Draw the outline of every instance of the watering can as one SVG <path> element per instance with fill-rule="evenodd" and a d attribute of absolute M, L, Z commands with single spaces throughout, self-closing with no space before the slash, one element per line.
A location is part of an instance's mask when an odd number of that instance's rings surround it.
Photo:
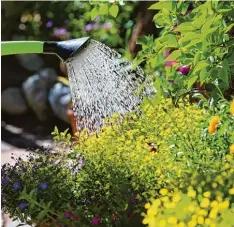
<path fill-rule="evenodd" d="M 54 54 L 58 56 L 63 62 L 67 62 L 68 60 L 69 59 L 78 54 L 81 49 L 84 48 L 90 39 L 90 37 L 85 37 L 81 38 L 64 41 L 60 41 L 58 42 L 52 41 L 43 41 L 45 42 L 37 41 L 13 41 L 1 42 L 1 55 L 3 56 L 7 55 L 20 54 Z"/>
<path fill-rule="evenodd" d="M 82 38 L 74 39 L 70 40 L 57 42 L 49 41 L 43 41 L 45 42 L 37 41 L 13 41 L 1 42 L 1 55 L 3 56 L 7 55 L 22 54 L 54 54 L 58 56 L 63 62 L 67 62 L 72 57 L 77 55 L 87 44 L 90 39 L 90 37 L 84 37 Z M 76 124 L 74 119 L 73 114 L 70 113 L 69 117 L 71 121 L 71 125 L 73 130 L 73 134 L 75 134 L 76 130 Z"/>

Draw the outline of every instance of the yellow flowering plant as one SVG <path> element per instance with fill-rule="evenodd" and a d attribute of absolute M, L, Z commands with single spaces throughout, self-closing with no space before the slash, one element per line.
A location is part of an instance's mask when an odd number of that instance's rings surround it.
<path fill-rule="evenodd" d="M 190 185 L 180 190 L 171 190 L 166 194 L 162 193 L 157 199 L 152 199 L 150 203 L 145 204 L 145 208 L 147 209 L 146 213 L 143 213 L 144 218 L 142 223 L 151 227 L 195 227 L 201 226 L 220 227 L 232 227 L 234 222 L 233 216 L 234 212 L 234 163 L 233 156 L 227 154 L 226 161 L 221 169 L 221 171 L 214 174 L 192 174 L 188 184 Z"/>

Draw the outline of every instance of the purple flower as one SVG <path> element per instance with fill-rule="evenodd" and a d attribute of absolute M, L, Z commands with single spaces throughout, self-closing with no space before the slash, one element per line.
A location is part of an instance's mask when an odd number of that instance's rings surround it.
<path fill-rule="evenodd" d="M 85 31 L 89 32 L 90 31 L 93 29 L 93 24 L 89 23 L 90 24 L 85 25 Z"/>
<path fill-rule="evenodd" d="M 107 30 L 112 28 L 112 24 L 109 22 L 108 23 L 104 23 L 102 26 L 103 28 Z"/>
<path fill-rule="evenodd" d="M 53 22 L 54 21 L 50 20 L 46 23 L 46 27 L 49 28 L 51 28 L 53 26 Z"/>
<path fill-rule="evenodd" d="M 165 66 L 166 67 L 170 67 L 174 65 L 177 61 L 176 60 L 172 60 L 170 61 L 166 61 Z"/>
<path fill-rule="evenodd" d="M 188 75 L 188 74 L 190 70 L 190 66 L 180 66 L 177 70 L 180 74 L 184 75 Z"/>
<path fill-rule="evenodd" d="M 44 182 L 42 182 L 40 183 L 40 187 L 42 190 L 46 190 L 48 188 L 48 184 Z"/>
<path fill-rule="evenodd" d="M 13 185 L 14 190 L 16 191 L 20 190 L 22 186 L 21 187 L 21 183 L 17 182 L 16 181 Z"/>
<path fill-rule="evenodd" d="M 9 179 L 5 177 L 5 179 L 4 177 L 1 183 L 4 184 L 8 184 L 9 183 Z"/>
<path fill-rule="evenodd" d="M 79 219 L 79 217 L 75 216 L 73 218 L 74 223 L 75 221 L 76 223 Z"/>
<path fill-rule="evenodd" d="M 92 224 L 98 225 L 99 223 L 100 225 L 101 218 L 98 216 L 96 216 L 92 218 Z"/>
<path fill-rule="evenodd" d="M 27 208 L 27 203 L 26 202 L 22 202 L 20 204 L 19 202 L 18 208 L 21 210 L 25 210 L 23 209 Z"/>
<path fill-rule="evenodd" d="M 98 28 L 98 24 L 96 23 L 93 24 L 93 29 L 97 29 Z"/>
<path fill-rule="evenodd" d="M 84 206 L 87 206 L 91 203 L 87 200 L 84 201 Z"/>
<path fill-rule="evenodd" d="M 134 194 L 131 199 L 131 203 L 136 203 L 137 199 L 136 201 L 136 196 Z"/>
<path fill-rule="evenodd" d="M 34 191 L 36 194 L 38 192 L 38 188 L 35 188 Z"/>
<path fill-rule="evenodd" d="M 67 29 L 60 27 L 58 28 L 54 31 L 54 35 L 58 37 L 58 36 L 62 36 L 67 35 L 68 32 Z"/>
<path fill-rule="evenodd" d="M 66 211 L 64 215 L 65 217 L 65 218 L 69 219 L 71 217 L 72 213 L 68 211 Z"/>

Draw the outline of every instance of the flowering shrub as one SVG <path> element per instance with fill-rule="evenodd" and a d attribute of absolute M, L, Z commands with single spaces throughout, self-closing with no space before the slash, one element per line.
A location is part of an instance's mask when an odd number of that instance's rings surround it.
<path fill-rule="evenodd" d="M 208 131 L 209 120 L 212 116 L 206 111 L 189 104 L 179 103 L 179 108 L 173 106 L 172 101 L 165 100 L 156 106 L 149 103 L 142 107 L 141 114 L 130 114 L 123 119 L 117 115 L 108 121 L 99 134 L 86 135 L 84 131 L 80 136 L 79 143 L 75 145 L 70 142 L 71 136 L 65 132 L 59 134 L 57 128 L 53 134 L 60 151 L 55 153 L 48 152 L 42 155 L 31 156 L 28 162 L 17 159 L 16 166 L 4 165 L 2 169 L 2 201 L 3 209 L 14 217 L 19 217 L 22 222 L 32 223 L 33 222 L 46 223 L 51 225 L 57 223 L 70 226 L 78 224 L 85 226 L 95 225 L 112 226 L 141 226 L 141 211 L 148 198 L 165 193 L 161 188 L 167 188 L 171 190 L 175 188 L 184 188 L 191 173 L 197 170 L 202 173 L 216 173 L 220 168 L 229 147 L 233 150 L 230 136 L 220 137 L 218 147 L 223 147 L 227 151 L 218 153 L 212 150 L 216 142 L 209 138 L 216 135 L 220 129 L 219 125 L 215 134 L 210 135 Z M 192 147 L 197 143 L 197 150 Z M 189 137 L 193 142 L 187 141 Z M 73 150 L 68 150 L 71 145 Z M 220 119 L 224 118 L 220 113 Z M 229 105 L 224 108 L 229 109 Z M 206 130 L 206 135 L 202 132 Z"/>
<path fill-rule="evenodd" d="M 151 37 L 144 37 L 138 41 L 142 48 L 135 60 L 136 64 L 144 63 L 146 72 L 155 75 L 155 85 L 158 90 L 158 99 L 169 96 L 176 100 L 184 95 L 190 94 L 191 96 L 201 94 L 207 98 L 216 102 L 224 95 L 229 98 L 233 91 L 233 80 L 234 76 L 233 65 L 234 42 L 233 35 L 233 10 L 234 2 L 212 1 L 160 1 L 151 5 L 150 10 L 158 10 L 154 18 L 156 26 L 163 29 L 161 35 L 156 40 Z"/>
<path fill-rule="evenodd" d="M 226 157 L 226 161 L 219 173 L 204 175 L 193 174 L 189 182 L 189 186 L 177 191 L 176 189 L 170 192 L 166 189 L 161 189 L 160 192 L 161 195 L 156 199 L 151 200 L 151 203 L 144 204 L 147 210 L 143 223 L 151 227 L 164 227 L 175 226 L 182 227 L 189 226 L 187 227 L 204 226 L 220 226 L 231 227 L 233 226 L 234 200 L 234 186 L 233 182 L 234 176 L 234 166 L 233 155 L 228 154 Z"/>

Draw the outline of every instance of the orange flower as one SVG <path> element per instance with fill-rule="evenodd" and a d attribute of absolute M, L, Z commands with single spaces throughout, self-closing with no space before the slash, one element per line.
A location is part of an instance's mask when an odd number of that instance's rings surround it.
<path fill-rule="evenodd" d="M 217 126 L 220 121 L 220 117 L 218 116 L 214 116 L 210 121 L 209 125 L 208 130 L 210 134 L 214 134 L 217 128 Z"/>
<path fill-rule="evenodd" d="M 229 149 L 230 153 L 234 154 L 234 144 L 232 144 Z"/>
<path fill-rule="evenodd" d="M 230 114 L 233 115 L 234 115 L 234 99 L 230 104 Z"/>

